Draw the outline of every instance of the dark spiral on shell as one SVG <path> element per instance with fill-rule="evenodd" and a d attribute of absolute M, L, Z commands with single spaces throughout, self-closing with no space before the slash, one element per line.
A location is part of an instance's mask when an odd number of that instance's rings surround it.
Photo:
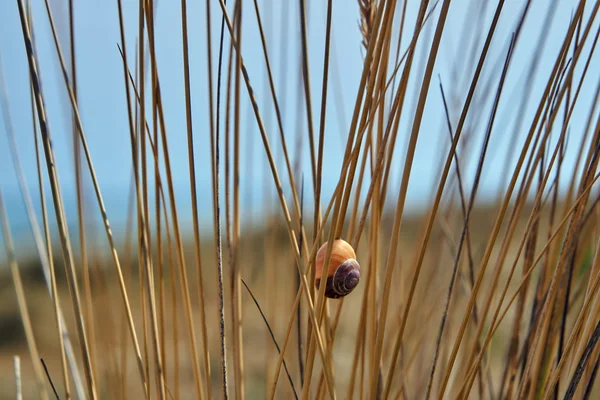
<path fill-rule="evenodd" d="M 348 259 L 337 268 L 333 276 L 329 276 L 326 281 L 325 296 L 329 298 L 336 299 L 346 296 L 358 285 L 360 278 L 360 267 L 357 261 L 353 259 Z M 319 286 L 320 280 L 317 280 L 317 287 Z"/>

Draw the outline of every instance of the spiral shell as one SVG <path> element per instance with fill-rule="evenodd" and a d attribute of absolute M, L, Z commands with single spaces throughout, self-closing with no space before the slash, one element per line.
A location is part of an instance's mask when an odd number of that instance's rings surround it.
<path fill-rule="evenodd" d="M 325 272 L 324 270 L 324 266 L 327 250 L 327 242 L 323 244 L 317 253 L 316 258 L 316 284 L 318 288 L 324 272 L 327 276 L 325 292 L 326 297 L 335 299 L 343 297 L 347 295 L 358 285 L 360 278 L 360 266 L 356 260 L 356 255 L 352 246 L 342 239 L 336 239 L 333 244 L 332 251 L 329 264 Z"/>

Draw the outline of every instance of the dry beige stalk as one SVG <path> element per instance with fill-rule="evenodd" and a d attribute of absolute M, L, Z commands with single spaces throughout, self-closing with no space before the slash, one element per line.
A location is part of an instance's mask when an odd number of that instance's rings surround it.
<path fill-rule="evenodd" d="M 360 22 L 360 30 L 363 37 L 362 43 L 365 49 L 369 48 L 368 47 L 372 32 L 374 20 L 376 15 L 377 7 L 377 0 L 358 0 L 359 4 L 361 17 Z"/>

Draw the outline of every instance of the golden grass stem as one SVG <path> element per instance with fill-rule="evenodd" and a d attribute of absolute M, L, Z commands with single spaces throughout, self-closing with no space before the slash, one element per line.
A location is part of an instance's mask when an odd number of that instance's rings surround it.
<path fill-rule="evenodd" d="M 319 174 L 316 168 L 316 158 L 315 143 L 312 104 L 311 84 L 308 51 L 308 41 L 306 7 L 306 0 L 299 0 L 299 13 L 301 33 L 301 55 L 303 86 L 306 109 L 307 125 L 309 141 L 310 158 L 313 183 L 313 188 L 317 196 L 317 182 Z M 315 213 L 315 221 L 314 225 L 318 227 L 318 213 Z M 318 196 L 316 200 L 318 205 Z"/>
<path fill-rule="evenodd" d="M 88 395 L 94 400 L 97 396 L 95 380 L 92 371 L 88 342 L 85 330 L 85 325 L 81 311 L 81 304 L 72 251 L 65 219 L 63 203 L 58 181 L 58 175 L 51 145 L 46 117 L 46 112 L 43 100 L 36 61 L 34 56 L 29 23 L 26 18 L 22 0 L 17 0 L 24 42 L 27 54 L 30 74 L 34 90 L 41 134 L 46 157 L 46 162 L 53 196 L 55 212 L 57 218 L 61 244 L 67 272 L 68 282 L 72 296 L 72 303 L 76 317 L 81 350 L 84 362 Z"/>
<path fill-rule="evenodd" d="M 15 252 L 4 202 L 2 193 L 0 190 L 0 222 L 2 229 L 7 257 L 7 262 L 10 266 L 13 283 L 17 297 L 20 314 L 22 321 L 33 368 L 38 392 L 43 400 L 48 400 L 48 396 L 44 382 L 44 376 L 40 366 L 39 359 L 40 359 L 38 349 L 28 308 L 24 289 L 18 264 L 16 260 Z"/>
<path fill-rule="evenodd" d="M 44 233 L 39 227 L 8 112 L 21 101 L 0 92 L 0 105 L 17 177 L 53 309 L 57 330 L 36 338 L 47 359 L 53 358 L 62 397 L 178 399 L 190 394 L 198 398 L 255 396 L 327 399 L 493 398 L 593 398 L 599 362 L 600 266 L 598 167 L 600 160 L 600 119 L 597 114 L 600 84 L 584 88 L 600 34 L 596 24 L 600 3 L 578 0 L 570 20 L 559 14 L 556 0 L 543 4 L 539 20 L 531 21 L 535 3 L 422 0 L 410 8 L 407 1 L 358 0 L 353 54 L 344 35 L 340 61 L 336 60 L 336 35 L 347 33 L 346 16 L 329 0 L 317 7 L 305 0 L 269 6 L 254 0 L 243 24 L 241 1 L 219 0 L 217 15 L 208 0 L 200 47 L 194 45 L 190 1 L 164 15 L 155 0 L 139 0 L 127 6 L 117 1 L 125 98 L 129 125 L 131 180 L 124 242 L 113 236 L 90 153 L 96 150 L 82 126 L 84 36 L 79 36 L 79 8 L 70 0 L 61 7 L 44 0 L 59 77 L 59 95 L 69 94 L 63 117 L 70 151 L 67 157 L 75 206 L 69 209 L 59 185 L 59 148 L 52 146 L 48 116 L 40 73 L 42 54 L 37 53 L 29 0 L 17 0 L 28 63 L 37 176 Z M 344 237 L 353 246 L 361 265 L 362 284 L 353 294 L 335 301 L 325 297 L 325 286 L 316 288 L 316 253 L 323 245 L 326 263 L 334 258 L 332 240 Z M 66 274 L 55 273 L 50 226 L 55 217 Z M 242 274 L 257 280 L 252 297 L 261 314 L 246 315 Z M 22 379 L 38 391 L 41 362 L 34 371 L 23 363 Z M 430 96 L 433 71 L 439 69 L 442 104 Z M 80 351 L 76 361 L 65 323 L 77 331 Z M 65 322 L 59 304 L 69 290 L 72 316 Z M 175 200 L 180 182 L 190 192 L 183 210 Z M 169 20 L 178 31 L 165 49 L 164 22 Z M 101 217 L 109 247 L 100 246 L 95 225 Z M 73 220 L 81 248 L 73 250 L 67 224 Z M 45 192 L 49 180 L 55 215 L 47 216 Z M 22 287 L 38 300 L 36 275 Z M 311 189 L 304 199 L 304 168 L 310 168 Z M 255 74 L 264 90 L 255 98 L 250 73 Z M 202 214 L 209 217 L 210 241 L 203 237 Z M 194 82 L 197 52 L 205 78 Z M 329 135 L 332 103 L 339 132 Z M 209 266 L 216 282 L 207 292 L 205 277 Z M 43 142 L 47 171 L 43 172 L 38 140 Z M 179 62 L 162 58 L 171 51 L 181 51 Z M 204 112 L 206 137 L 195 127 Z M 290 95 L 296 96 L 295 112 L 287 116 Z M 33 336 L 37 313 L 32 313 L 27 335 Z M 412 183 L 424 188 L 434 183 L 421 198 Z M 277 387 L 283 367 L 289 383 Z M 311 93 L 316 70 L 320 94 Z M 125 44 L 131 39 L 137 46 L 128 56 Z M 202 196 L 208 195 L 213 203 L 204 211 Z M 346 122 L 346 105 L 350 97 L 354 104 Z M 201 190 L 210 175 L 212 191 Z M 124 244 L 124 259 L 114 248 Z M 250 114 L 240 117 L 244 101 Z M 508 135 L 491 134 L 502 126 Z M 258 289 L 267 303 L 258 305 Z M 210 374 L 219 361 L 218 378 Z M 287 88 L 297 78 L 295 93 Z M 88 189 L 95 191 L 89 206 Z"/>
<path fill-rule="evenodd" d="M 350 151 L 354 138 L 354 129 L 356 129 L 356 125 L 361 97 L 358 97 L 356 105 L 353 120 L 344 156 L 343 166 L 338 183 L 338 189 L 343 191 L 343 185 L 347 178 L 349 183 L 344 196 L 339 195 L 335 197 L 335 210 L 332 222 L 332 226 L 327 243 L 324 264 L 327 265 L 330 259 L 332 248 L 331 244 L 333 239 L 341 237 L 341 232 L 351 190 L 351 183 L 353 179 L 356 166 L 356 162 L 365 130 L 361 131 L 356 144 L 354 153 Z M 310 380 L 314 359 L 314 342 L 309 340 L 306 366 L 307 370 L 306 376 L 310 379 L 305 381 L 302 398 L 306 398 L 309 394 L 310 386 Z M 318 316 L 317 321 L 321 322 L 325 305 L 325 284 L 319 288 L 316 301 Z M 373 42 L 373 47 L 370 46 L 367 52 L 367 59 L 370 61 L 374 50 L 376 54 L 374 60 L 380 60 L 380 56 L 382 47 L 382 41 L 377 41 L 378 45 L 376 49 Z M 395 2 L 388 6 L 383 26 L 389 28 Z M 370 65 L 370 62 L 365 64 L 359 92 L 363 90 L 368 74 L 368 70 L 366 66 Z M 376 74 L 372 74 L 370 78 L 369 87 L 369 92 L 372 92 Z M 383 13 L 383 7 L 381 12 L 376 19 L 376 26 L 379 26 Z M 366 99 L 365 106 L 366 108 L 370 107 L 371 102 Z M 367 114 L 363 113 L 363 120 L 366 119 Z M 348 179 L 346 173 L 350 174 Z M 367 99 L 371 98 L 367 95 Z"/>
<path fill-rule="evenodd" d="M 97 373 L 95 325 L 91 295 L 92 290 L 87 252 L 87 246 L 85 230 L 84 217 L 83 182 L 81 172 L 81 153 L 74 114 L 72 120 L 72 129 L 74 156 L 75 177 L 77 205 L 78 225 L 80 256 L 80 260 L 82 265 L 85 306 L 87 321 L 87 329 L 90 335 L 90 353 L 95 376 Z M 71 71 L 71 80 L 74 97 L 77 100 L 76 48 L 75 43 L 74 11 L 73 0 L 69 0 L 68 8 L 69 18 L 69 38 L 71 61 L 70 65 Z"/>
<path fill-rule="evenodd" d="M 282 188 L 269 144 L 264 125 L 261 118 L 247 71 L 243 62 L 243 56 L 241 62 L 241 69 L 257 121 L 269 163 L 284 215 L 289 236 L 292 243 L 296 262 L 299 267 L 300 263 L 299 260 L 300 250 L 295 233 L 291 226 L 291 219 L 287 203 L 284 197 Z M 238 45 L 233 33 L 233 28 L 223 0 L 220 0 L 221 9 L 230 34 L 231 40 L 237 51 L 239 51 Z M 309 315 L 316 327 L 316 318 L 315 311 L 310 294 L 306 289 L 305 293 L 307 302 L 309 306 Z M 318 347 L 323 360 L 326 360 L 323 344 L 320 333 L 315 329 L 319 344 Z M 302 283 L 305 288 L 309 288 L 306 276 L 306 272 L 300 271 Z M 327 368 L 327 380 L 329 384 L 332 380 L 331 373 Z M 328 385 L 331 391 L 332 386 Z M 316 254 L 316 248 L 313 253 Z"/>
<path fill-rule="evenodd" d="M 35 106 L 33 92 L 30 90 L 30 96 L 32 111 L 32 117 L 33 137 L 35 145 L 36 163 L 44 223 L 46 237 L 47 251 L 44 242 L 37 220 L 21 163 L 14 132 L 11 115 L 8 104 L 8 97 L 1 57 L 0 58 L 0 85 L 4 88 L 1 98 L 3 117 L 8 138 L 10 150 L 22 195 L 27 211 L 29 221 L 35 241 L 37 251 L 39 255 L 48 292 L 53 302 L 54 310 L 57 326 L 61 357 L 62 375 L 66 398 L 70 398 L 70 382 L 67 368 L 71 367 L 72 372 L 79 396 L 83 398 L 85 394 L 79 375 L 78 369 L 61 309 L 59 303 L 55 280 L 54 265 L 50 243 L 46 209 L 38 147 L 37 130 L 35 119 Z"/>
<path fill-rule="evenodd" d="M 16 399 L 19 400 L 23 400 L 22 391 L 22 383 L 21 374 L 20 357 L 18 356 L 14 356 L 13 359 L 14 366 L 15 384 Z"/>
<path fill-rule="evenodd" d="M 211 397 L 210 358 L 206 318 L 204 286 L 200 248 L 200 233 L 198 217 L 195 156 L 194 155 L 193 126 L 192 120 L 189 57 L 188 33 L 187 22 L 187 0 L 181 0 L 181 9 L 182 32 L 184 67 L 184 81 L 186 108 L 186 121 L 188 144 L 188 156 L 190 179 L 190 183 L 194 237 L 194 244 L 198 285 L 198 293 L 200 305 L 200 315 L 204 360 L 205 382 L 208 396 Z"/>
<path fill-rule="evenodd" d="M 212 188 L 213 190 L 213 210 L 217 279 L 218 310 L 219 320 L 220 354 L 221 372 L 222 394 L 224 399 L 227 400 L 229 396 L 228 389 L 227 356 L 224 297 L 222 250 L 221 216 L 220 177 L 220 121 L 219 117 L 220 113 L 221 77 L 222 59 L 224 36 L 224 16 L 221 20 L 217 80 L 216 111 L 216 120 L 215 130 L 211 132 L 211 167 L 213 174 Z M 229 33 L 233 36 L 231 29 Z"/>
<path fill-rule="evenodd" d="M 401 224 L 408 183 L 417 139 L 423 115 L 423 110 L 427 95 L 433 69 L 442 33 L 449 7 L 451 1 L 444 1 L 441 8 L 440 15 L 421 87 L 416 114 L 414 119 L 407 151 L 397 204 L 392 234 L 390 241 L 391 245 L 397 242 Z M 385 278 L 379 316 L 377 337 L 373 360 L 370 366 L 370 396 L 375 398 L 379 385 L 377 374 L 380 363 L 383 344 L 383 335 L 385 328 L 389 301 L 390 285 L 396 257 L 396 246 L 392 245 L 389 251 L 385 271 Z M 431 214 L 429 227 L 423 242 L 410 290 L 397 338 L 401 340 L 412 301 L 414 292 L 419 275 L 426 244 L 437 206 L 439 202 L 449 168 L 450 161 L 460 135 L 458 130 L 446 163 L 434 205 Z M 388 372 L 388 377 L 384 387 L 383 396 L 387 397 L 391 388 L 390 381 L 396 357 L 392 358 L 392 371 Z"/>
<path fill-rule="evenodd" d="M 232 328 L 234 333 L 233 338 L 237 351 L 235 360 L 236 384 L 237 399 L 243 400 L 245 396 L 244 394 L 245 370 L 244 365 L 243 328 L 243 306 L 241 292 L 241 276 L 240 267 L 241 267 L 239 246 L 240 236 L 240 135 L 241 113 L 240 107 L 241 97 L 241 52 L 236 52 L 235 84 L 234 107 L 234 151 L 233 162 L 234 166 L 233 171 L 233 221 L 232 244 L 232 284 L 233 324 Z M 242 2 L 236 3 L 237 9 L 237 36 L 240 49 L 242 46 Z"/>
<path fill-rule="evenodd" d="M 158 100 L 157 105 L 163 143 L 163 155 L 165 159 L 165 169 L 167 177 L 167 185 L 171 215 L 173 222 L 173 234 L 175 238 L 176 256 L 177 264 L 179 268 L 182 290 L 184 297 L 184 305 L 186 308 L 186 321 L 188 325 L 188 337 L 191 349 L 196 349 L 195 334 L 193 334 L 193 330 L 191 308 L 191 304 L 185 260 L 183 252 L 183 244 L 179 224 L 179 220 L 176 207 L 172 177 L 169 151 L 164 122 L 164 118 L 160 98 L 160 81 L 157 79 L 157 96 Z M 125 69 L 127 71 L 139 105 L 140 97 L 133 78 L 127 67 L 124 57 Z M 153 156 L 158 159 L 158 150 L 150 137 L 150 146 L 153 152 Z M 158 184 L 163 204 L 167 204 L 164 195 L 162 184 Z M 176 362 L 175 381 L 179 382 L 178 364 Z M 167 222 L 167 234 L 168 246 L 171 247 L 169 230 Z M 176 296 L 172 299 L 175 308 L 176 300 Z M 146 122 L 146 131 L 149 135 L 149 128 Z M 203 383 L 199 380 L 195 381 L 200 385 Z M 170 257 L 170 264 L 174 265 L 173 261 Z M 176 321 L 176 312 L 172 316 Z M 177 332 L 177 327 L 174 325 L 174 332 Z M 176 361 L 179 353 L 175 353 Z M 170 282 L 174 283 L 175 279 L 172 278 Z M 122 51 L 120 56 L 125 57 Z M 168 222 L 168 217 L 164 219 Z M 198 366 L 198 375 L 199 373 L 199 364 Z"/>

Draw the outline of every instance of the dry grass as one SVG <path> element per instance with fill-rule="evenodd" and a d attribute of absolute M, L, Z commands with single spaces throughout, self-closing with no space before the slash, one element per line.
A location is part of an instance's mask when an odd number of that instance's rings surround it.
<path fill-rule="evenodd" d="M 505 86 L 517 57 L 526 58 L 527 69 L 517 72 L 530 80 L 538 76 L 540 54 L 520 53 L 521 19 L 532 18 L 524 3 L 504 33 L 498 28 L 506 1 L 461 3 L 473 22 L 462 27 L 464 53 L 450 82 L 438 80 L 444 109 L 434 116 L 426 105 L 438 88 L 435 75 L 453 2 L 421 0 L 415 15 L 407 14 L 407 1 L 358 1 L 356 18 L 364 53 L 351 115 L 340 147 L 329 147 L 327 122 L 336 93 L 331 82 L 338 76 L 332 29 L 340 4 L 333 2 L 297 2 L 299 85 L 298 137 L 286 129 L 286 99 L 276 83 L 263 6 L 257 1 L 206 1 L 206 15 L 193 22 L 205 24 L 207 73 L 203 92 L 192 91 L 191 78 L 198 74 L 191 66 L 188 1 L 181 0 L 181 32 L 187 153 L 169 150 L 168 99 L 163 97 L 154 2 L 138 3 L 137 25 L 126 23 L 121 0 L 117 1 L 125 98 L 117 99 L 127 111 L 132 171 L 126 236 L 121 242 L 113 233 L 80 112 L 74 30 L 66 43 L 60 40 L 48 0 L 44 1 L 74 132 L 51 132 L 43 82 L 48 79 L 40 68 L 29 2 L 16 0 L 29 69 L 32 120 L 38 181 L 26 183 L 15 142 L 10 93 L 2 93 L 2 114 L 35 239 L 36 253 L 28 260 L 16 259 L 10 224 L 0 192 L 0 218 L 10 274 L 0 297 L 0 398 L 15 398 L 13 356 L 20 356 L 24 398 L 53 398 L 52 382 L 61 398 L 117 399 L 292 398 L 396 399 L 461 398 L 595 398 L 600 392 L 594 385 L 598 366 L 600 262 L 596 185 L 600 146 L 600 120 L 595 109 L 600 85 L 589 105 L 579 98 L 583 86 L 596 79 L 591 61 L 600 32 L 596 18 L 600 2 L 574 1 L 571 23 L 557 28 L 563 35 L 539 96 L 527 82 L 511 94 Z M 317 248 L 342 237 L 354 246 L 361 269 L 361 285 L 339 301 L 325 298 L 325 284 L 316 289 L 314 265 Z M 411 180 L 419 178 L 417 144 L 422 138 L 426 120 L 444 115 L 439 149 L 433 159 L 436 184 L 424 199 L 422 214 L 406 211 Z M 72 140 L 77 209 L 66 209 L 52 140 L 61 134 Z M 255 97 L 255 77 L 247 67 L 243 23 L 257 22 L 267 103 L 261 105 Z M 249 224 L 243 191 L 246 165 L 261 165 L 266 173 L 253 185 L 264 187 L 264 218 Z M 319 7 L 325 16 L 319 79 L 313 78 L 308 7 Z M 191 214 L 179 210 L 173 165 L 176 158 L 187 158 Z M 507 125 L 524 138 L 506 157 L 493 146 L 495 137 L 509 134 Z M 481 201 L 481 181 L 491 171 L 502 171 L 495 198 Z M 262 162 L 254 161 L 242 128 L 250 123 L 256 129 L 250 141 L 260 143 Z M 206 98 L 208 120 L 194 119 L 192 98 Z M 211 194 L 197 184 L 199 166 L 210 168 Z M 29 190 L 33 186 L 40 190 L 42 221 L 38 221 Z M 199 155 L 197 142 L 202 134 L 210 141 L 210 160 Z M 552 8 L 540 24 L 539 49 L 544 48 Z M 330 153 L 340 154 L 339 176 L 324 165 Z M 571 132 L 574 109 L 587 120 L 581 132 Z M 106 238 L 105 246 L 92 246 L 91 231 Z M 211 196 L 212 209 L 197 207 L 201 195 Z M 211 216 L 211 229 L 203 230 L 199 219 Z M 73 1 L 68 1 L 68 23 L 73 28 Z M 77 217 L 76 233 L 66 222 L 71 213 Z M 93 215 L 102 223 L 93 229 L 85 222 Z M 568 150 L 578 154 L 571 166 L 564 156 Z M 334 182 L 333 195 L 326 194 L 325 181 Z M 51 378 L 45 376 L 39 357 L 46 361 Z M 126 40 L 135 29 L 136 48 Z M 242 116 L 245 105 L 251 112 L 251 122 Z M 219 15 L 219 27 L 212 26 L 212 15 Z"/>

